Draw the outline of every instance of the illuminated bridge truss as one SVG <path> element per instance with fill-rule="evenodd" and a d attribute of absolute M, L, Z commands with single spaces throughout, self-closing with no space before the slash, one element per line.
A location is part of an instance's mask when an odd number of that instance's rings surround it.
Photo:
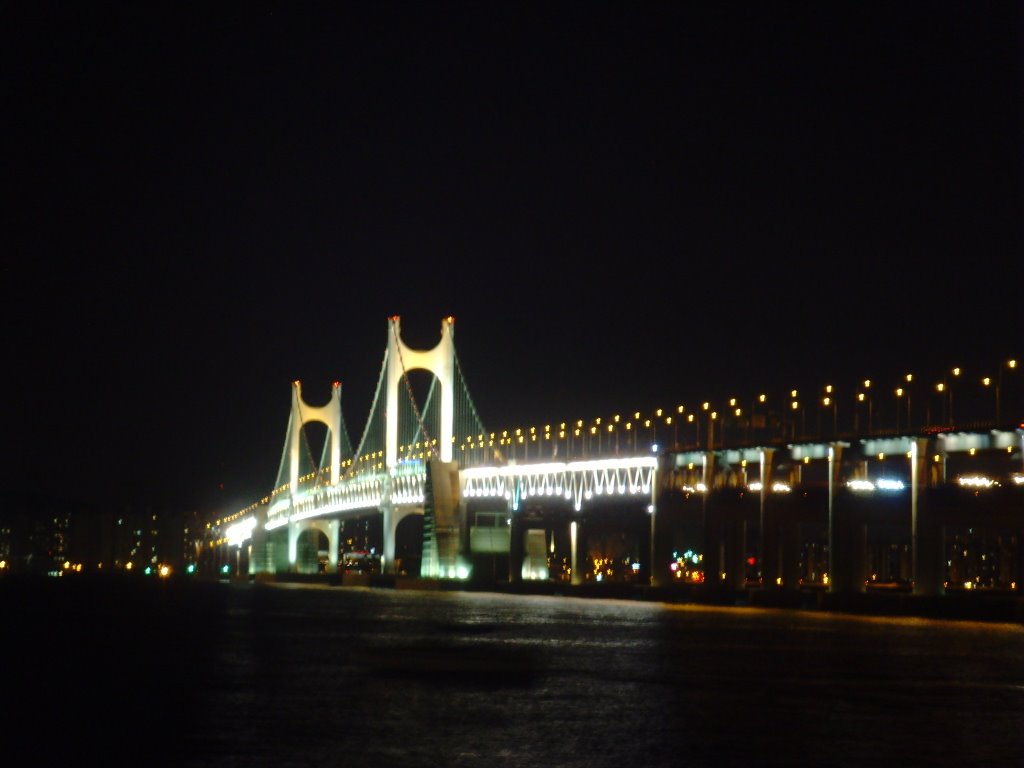
<path fill-rule="evenodd" d="M 657 469 L 657 459 L 653 457 L 633 458 L 493 467 L 464 468 L 460 473 L 463 498 L 503 498 L 510 503 L 512 510 L 518 510 L 521 501 L 534 497 L 559 497 L 572 501 L 575 510 L 579 511 L 585 501 L 600 497 L 652 495 Z"/>
<path fill-rule="evenodd" d="M 293 497 L 283 494 L 269 506 L 266 529 L 272 530 L 285 524 L 309 518 L 382 508 L 387 505 L 422 505 L 425 497 L 424 490 L 426 479 L 425 465 L 421 462 L 408 462 L 400 465 L 392 472 L 367 473 L 349 478 L 335 485 L 311 488 Z"/>

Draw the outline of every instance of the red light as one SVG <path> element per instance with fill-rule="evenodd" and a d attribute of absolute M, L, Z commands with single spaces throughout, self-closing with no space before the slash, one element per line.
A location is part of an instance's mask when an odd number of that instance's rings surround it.
<path fill-rule="evenodd" d="M 756 558 L 753 556 L 751 556 L 747 558 L 747 564 L 750 566 L 754 566 L 756 563 Z"/>

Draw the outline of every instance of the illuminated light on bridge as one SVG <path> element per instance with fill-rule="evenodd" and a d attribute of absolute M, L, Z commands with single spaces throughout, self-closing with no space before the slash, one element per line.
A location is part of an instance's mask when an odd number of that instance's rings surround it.
<path fill-rule="evenodd" d="M 227 527 L 225 534 L 229 546 L 236 546 L 241 544 L 250 538 L 257 523 L 256 517 L 250 517 L 242 520 Z"/>
<path fill-rule="evenodd" d="M 958 483 L 962 486 L 966 487 L 985 488 L 990 488 L 998 484 L 990 478 L 978 475 L 973 475 L 971 476 L 962 476 L 958 478 Z"/>
<path fill-rule="evenodd" d="M 854 480 L 847 481 L 847 487 L 854 491 L 859 491 L 863 492 L 875 490 L 875 484 L 867 480 L 859 479 Z"/>
<path fill-rule="evenodd" d="M 471 498 L 504 498 L 513 500 L 513 509 L 518 509 L 518 501 L 526 498 L 559 496 L 568 500 L 574 500 L 574 508 L 579 512 L 583 501 L 602 495 L 617 495 L 630 496 L 651 494 L 657 469 L 657 460 L 654 456 L 571 462 L 553 462 L 525 465 L 509 465 L 498 467 L 471 467 L 460 470 L 464 496 Z"/>
<path fill-rule="evenodd" d="M 901 491 L 905 489 L 905 484 L 902 480 L 886 478 L 881 478 L 876 481 L 876 485 L 879 490 L 892 491 Z"/>
<path fill-rule="evenodd" d="M 905 490 L 906 486 L 902 480 L 887 478 L 881 478 L 875 481 L 861 479 L 851 480 L 847 482 L 847 487 L 854 491 L 861 492 L 872 492 L 876 490 L 892 492 L 901 491 Z"/>
<path fill-rule="evenodd" d="M 791 486 L 784 482 L 780 481 L 774 481 L 771 486 L 771 492 L 776 493 L 788 493 L 792 491 Z M 748 489 L 753 492 L 759 492 L 763 488 L 762 483 L 758 481 L 754 481 L 748 485 Z"/>

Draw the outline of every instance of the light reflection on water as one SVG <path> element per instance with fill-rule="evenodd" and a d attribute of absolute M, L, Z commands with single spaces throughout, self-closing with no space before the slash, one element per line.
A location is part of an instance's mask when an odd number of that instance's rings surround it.
<path fill-rule="evenodd" d="M 217 643 L 224 666 L 196 694 L 214 712 L 234 707 L 231 717 L 192 739 L 197 765 L 343 765 L 355 762 L 407 766 L 585 766 L 953 764 L 1006 763 L 1024 757 L 1024 626 L 869 617 L 748 608 L 729 608 L 556 597 L 304 587 L 300 589 L 238 586 L 230 601 L 248 605 L 248 616 L 231 614 Z"/>
<path fill-rule="evenodd" d="M 63 590 L 29 597 L 10 590 L 0 593 L 8 626 L 7 700 L 34 714 L 9 736 L 46 749 L 47 763 L 95 758 L 104 764 L 199 766 L 570 766 L 701 766 L 1024 765 L 1024 626 L 1016 625 L 559 597 L 307 586 L 209 584 L 153 593 Z"/>

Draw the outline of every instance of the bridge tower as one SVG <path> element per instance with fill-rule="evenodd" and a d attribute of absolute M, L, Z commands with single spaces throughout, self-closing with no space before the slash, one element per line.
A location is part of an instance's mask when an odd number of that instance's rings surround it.
<path fill-rule="evenodd" d="M 393 471 L 398 463 L 398 438 L 399 388 L 403 383 L 404 374 L 412 370 L 423 369 L 433 373 L 441 387 L 439 435 L 435 435 L 439 448 L 435 459 L 427 460 L 433 469 L 428 475 L 428 483 L 436 485 L 443 480 L 448 480 L 457 469 L 453 460 L 453 436 L 455 391 L 454 318 L 450 316 L 442 320 L 440 342 L 431 350 L 413 350 L 401 340 L 399 315 L 389 317 L 388 350 L 387 354 L 385 463 L 388 470 Z M 425 564 L 420 570 L 431 575 L 458 571 L 458 544 L 461 536 L 457 502 L 452 496 L 451 488 L 442 483 L 448 491 L 430 493 L 429 530 L 425 532 L 424 557 Z M 425 509 L 394 505 L 389 501 L 382 507 L 384 531 L 384 573 L 393 573 L 395 565 L 395 542 L 398 525 L 409 514 L 426 513 Z"/>
<path fill-rule="evenodd" d="M 386 409 L 386 428 L 385 451 L 386 467 L 390 470 L 398 464 L 398 415 L 399 389 L 405 372 L 420 369 L 428 370 L 436 376 L 441 388 L 440 434 L 436 436 L 440 447 L 440 461 L 451 462 L 453 449 L 452 444 L 454 413 L 454 349 L 453 336 L 454 318 L 450 316 L 442 320 L 440 341 L 432 350 L 413 350 L 402 341 L 400 331 L 400 316 L 394 315 L 389 320 Z"/>
<path fill-rule="evenodd" d="M 300 445 L 303 426 L 309 422 L 321 422 L 328 428 L 330 435 L 330 485 L 336 485 L 340 479 L 342 421 L 341 398 L 341 384 L 337 381 L 333 382 L 330 400 L 326 405 L 317 407 L 310 405 L 303 400 L 300 380 L 293 381 L 293 394 L 288 438 L 289 454 L 289 492 L 294 495 L 297 491 L 300 461 Z M 289 524 L 288 553 L 289 565 L 292 570 L 297 569 L 298 539 L 302 532 L 311 528 L 323 531 L 328 540 L 329 564 L 333 570 L 337 566 L 340 523 L 336 519 L 327 523 L 320 521 L 307 521 Z"/>
<path fill-rule="evenodd" d="M 293 494 L 297 486 L 300 461 L 300 447 L 302 428 L 308 422 L 321 422 L 329 429 L 331 458 L 330 471 L 330 485 L 336 485 L 340 478 L 341 432 L 342 414 L 340 401 L 341 385 L 338 381 L 333 382 L 330 401 L 326 405 L 318 407 L 311 406 L 303 400 L 300 380 L 293 381 L 293 393 L 289 431 L 289 481 Z"/>

